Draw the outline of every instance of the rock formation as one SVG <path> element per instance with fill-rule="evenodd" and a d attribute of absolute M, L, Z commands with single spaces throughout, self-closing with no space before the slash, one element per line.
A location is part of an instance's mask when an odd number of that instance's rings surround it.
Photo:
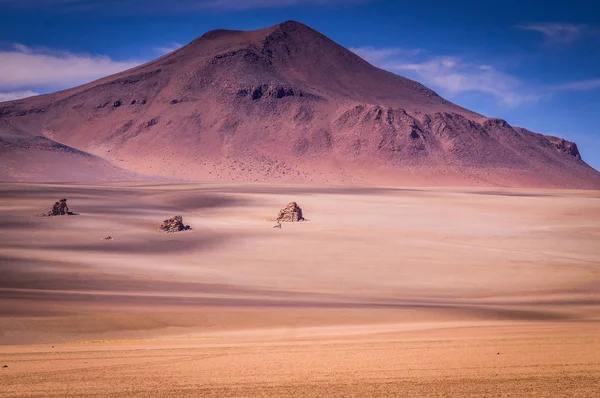
<path fill-rule="evenodd" d="M 47 217 L 55 216 L 70 215 L 77 215 L 77 213 L 70 212 L 66 202 L 67 202 L 67 199 L 60 199 L 60 201 L 56 202 L 53 206 L 52 210 L 49 211 L 43 214 L 42 215 L 42 216 Z"/>
<path fill-rule="evenodd" d="M 172 218 L 163 221 L 162 225 L 159 227 L 159 231 L 170 233 L 178 232 L 193 229 L 188 225 L 184 225 L 181 217 L 183 216 L 179 215 Z"/>
<path fill-rule="evenodd" d="M 279 222 L 293 222 L 304 221 L 302 210 L 296 202 L 291 202 L 283 209 L 281 209 L 276 220 Z"/>
<path fill-rule="evenodd" d="M 555 146 L 558 150 L 575 158 L 582 159 L 576 143 L 567 141 L 561 138 L 550 136 L 546 136 Z"/>

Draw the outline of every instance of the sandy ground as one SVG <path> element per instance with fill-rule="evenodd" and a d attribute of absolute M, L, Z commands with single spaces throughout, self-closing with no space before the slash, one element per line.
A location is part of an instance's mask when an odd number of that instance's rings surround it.
<path fill-rule="evenodd" d="M 171 396 L 258 397 L 388 396 L 596 397 L 600 384 L 600 191 L 320 188 L 262 185 L 166 184 L 127 183 L 101 185 L 1 184 L 0 194 L 0 367 L 0 396 Z M 309 221 L 273 229 L 269 218 L 292 199 L 302 206 Z M 156 229 L 162 220 L 180 213 L 193 230 L 177 234 L 161 234 Z M 64 196 L 77 217 L 34 218 Z"/>

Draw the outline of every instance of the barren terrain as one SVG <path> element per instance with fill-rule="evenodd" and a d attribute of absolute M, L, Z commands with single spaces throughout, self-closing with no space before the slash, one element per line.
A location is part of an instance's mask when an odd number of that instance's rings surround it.
<path fill-rule="evenodd" d="M 138 183 L 98 184 L 0 184 L 0 367 L 0 396 L 30 397 L 109 396 L 319 397 L 328 396 L 595 397 L 600 389 L 600 199 L 599 191 L 501 189 L 361 188 L 216 184 Z M 273 228 L 272 217 L 290 201 L 297 201 L 309 221 Z M 180 214 L 193 230 L 171 234 L 156 231 L 162 220 Z M 78 216 L 36 217 L 63 196 Z"/>
<path fill-rule="evenodd" d="M 81 171 L 88 171 L 88 182 L 139 180 L 137 174 L 190 181 L 360 185 L 381 186 L 462 186 L 600 189 L 600 173 L 584 163 L 576 143 L 519 128 L 491 115 L 481 115 L 452 103 L 420 83 L 379 69 L 320 33 L 299 22 L 289 21 L 255 31 L 214 30 L 206 33 L 176 51 L 135 68 L 81 86 L 45 95 L 0 103 L 0 181 L 82 181 Z M 44 152 L 14 142 L 51 141 Z"/>

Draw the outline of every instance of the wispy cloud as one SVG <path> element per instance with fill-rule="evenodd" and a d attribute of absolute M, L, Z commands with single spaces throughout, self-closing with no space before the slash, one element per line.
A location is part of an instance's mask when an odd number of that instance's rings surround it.
<path fill-rule="evenodd" d="M 588 80 L 584 80 L 572 82 L 565 83 L 560 85 L 552 86 L 551 89 L 553 91 L 586 91 L 600 89 L 600 79 L 590 79 Z"/>
<path fill-rule="evenodd" d="M 36 92 L 31 90 L 25 90 L 23 91 L 1 92 L 0 93 L 0 102 L 9 101 L 38 95 L 40 94 Z"/>
<path fill-rule="evenodd" d="M 584 24 L 560 23 L 534 23 L 530 24 L 525 24 L 517 25 L 516 28 L 531 31 L 537 32 L 545 36 L 545 37 L 549 43 L 553 43 L 568 44 L 586 36 L 598 34 L 598 30 Z"/>
<path fill-rule="evenodd" d="M 372 63 L 376 63 L 384 61 L 389 59 L 393 57 L 404 56 L 414 56 L 425 51 L 421 49 L 407 49 L 396 47 L 386 47 L 378 48 L 370 46 L 365 47 L 359 47 L 349 49 L 361 57 L 367 60 Z"/>
<path fill-rule="evenodd" d="M 116 61 L 107 56 L 100 55 L 76 54 L 69 52 L 30 48 L 21 44 L 15 44 L 11 50 L 5 51 L 0 51 L 0 91 L 13 91 L 38 90 L 44 88 L 52 89 L 69 87 L 85 83 L 101 77 L 119 72 L 133 67 L 141 63 L 135 60 L 121 61 Z"/>
<path fill-rule="evenodd" d="M 440 91 L 443 96 L 453 97 L 466 92 L 477 92 L 489 95 L 494 98 L 500 105 L 511 107 L 524 103 L 537 101 L 541 97 L 526 90 L 523 83 L 515 76 L 497 69 L 493 66 L 486 63 L 471 62 L 455 56 L 438 56 L 422 50 L 393 49 L 393 48 L 378 49 L 370 47 L 351 49 L 356 53 L 375 65 L 398 74 L 417 80 L 426 85 Z"/>
<path fill-rule="evenodd" d="M 183 45 L 179 43 L 175 42 L 174 42 L 164 46 L 159 46 L 154 48 L 153 51 L 159 55 L 165 55 L 170 53 L 182 47 Z"/>

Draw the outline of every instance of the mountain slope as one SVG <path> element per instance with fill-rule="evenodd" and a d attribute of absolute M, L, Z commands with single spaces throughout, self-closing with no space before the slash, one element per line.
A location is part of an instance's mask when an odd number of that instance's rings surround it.
<path fill-rule="evenodd" d="M 181 49 L 142 66 L 79 87 L 48 95 L 0 104 L 0 134 L 42 136 L 99 156 L 131 170 L 162 176 L 202 180 L 435 185 L 477 185 L 600 188 L 600 174 L 582 162 L 574 144 L 509 126 L 505 121 L 487 118 L 448 102 L 421 84 L 379 69 L 305 25 L 290 21 L 269 28 L 249 32 L 220 30 L 208 32 Z"/>
<path fill-rule="evenodd" d="M 38 137 L 18 135 L 0 135 L 0 156 L 2 167 L 0 171 L 0 181 L 11 182 L 93 182 L 150 180 L 151 178 L 119 168 L 99 157 L 58 143 L 43 137 Z"/>

